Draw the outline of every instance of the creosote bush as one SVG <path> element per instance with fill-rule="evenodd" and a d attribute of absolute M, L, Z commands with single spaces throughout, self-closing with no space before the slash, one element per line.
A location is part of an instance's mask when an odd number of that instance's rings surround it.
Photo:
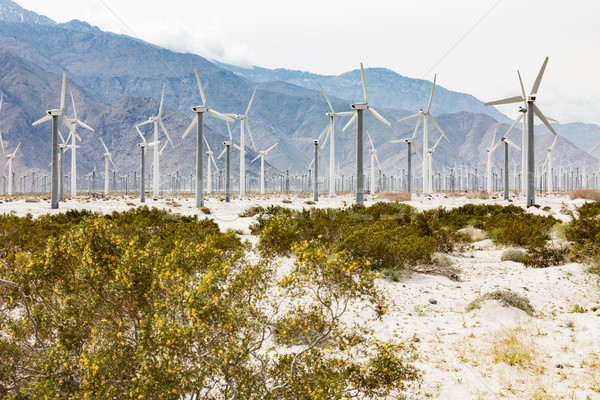
<path fill-rule="evenodd" d="M 522 262 L 525 255 L 525 251 L 521 249 L 517 248 L 508 248 L 503 251 L 501 257 L 501 261 L 503 261 Z"/>
<path fill-rule="evenodd" d="M 470 311 L 480 308 L 483 301 L 490 300 L 497 300 L 504 306 L 509 306 L 521 309 L 530 315 L 533 315 L 535 311 L 527 298 L 511 291 L 503 290 L 496 290 L 496 291 L 487 293 L 479 297 L 467 305 L 466 311 Z"/>

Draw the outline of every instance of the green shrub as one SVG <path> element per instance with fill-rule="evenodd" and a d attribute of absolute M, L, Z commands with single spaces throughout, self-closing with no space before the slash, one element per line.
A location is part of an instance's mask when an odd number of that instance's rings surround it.
<path fill-rule="evenodd" d="M 586 203 L 576 209 L 576 213 L 570 212 L 572 219 L 570 223 L 565 229 L 565 235 L 566 239 L 572 242 L 573 251 L 576 256 L 580 257 L 586 261 L 592 262 L 596 268 L 600 265 L 600 201 Z"/>
<path fill-rule="evenodd" d="M 538 240 L 531 243 L 527 248 L 527 252 L 523 257 L 522 262 L 526 267 L 539 268 L 545 268 L 563 264 L 567 258 L 569 249 L 543 240 Z"/>
<path fill-rule="evenodd" d="M 536 241 L 549 239 L 549 234 L 553 225 L 558 222 L 554 217 L 548 216 L 539 216 L 531 214 L 515 214 L 500 212 L 490 216 L 485 223 L 485 227 L 488 234 L 496 243 L 505 245 L 516 246 L 527 246 Z"/>

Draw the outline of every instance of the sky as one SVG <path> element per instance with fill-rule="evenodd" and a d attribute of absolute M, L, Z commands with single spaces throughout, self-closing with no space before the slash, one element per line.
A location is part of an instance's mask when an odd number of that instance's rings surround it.
<path fill-rule="evenodd" d="M 436 72 L 438 84 L 450 90 L 472 94 L 483 102 L 520 95 L 517 68 L 521 73 L 528 93 L 546 56 L 550 59 L 535 102 L 545 115 L 563 123 L 578 122 L 600 124 L 600 22 L 600 0 L 422 0 L 416 1 L 394 0 L 305 0 L 294 2 L 282 0 L 173 0 L 158 2 L 135 0 L 15 0 L 22 6 L 62 23 L 77 18 L 110 32 L 126 34 L 175 51 L 187 52 L 235 65 L 296 69 L 321 74 L 336 75 L 358 68 L 361 61 L 367 67 L 384 67 L 408 77 L 432 80 Z M 507 116 L 516 117 L 518 104 L 499 107 Z"/>

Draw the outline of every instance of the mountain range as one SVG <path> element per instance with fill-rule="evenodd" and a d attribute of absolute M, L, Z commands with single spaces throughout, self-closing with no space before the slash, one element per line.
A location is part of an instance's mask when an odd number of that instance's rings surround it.
<path fill-rule="evenodd" d="M 98 137 L 105 141 L 121 174 L 139 169 L 139 137 L 133 126 L 157 113 L 162 86 L 166 84 L 164 120 L 176 147 L 166 146 L 161 161 L 162 181 L 168 180 L 168 174 L 179 171 L 187 176 L 195 165 L 193 134 L 182 142 L 181 135 L 193 117 L 190 107 L 201 103 L 193 71 L 197 68 L 205 89 L 209 107 L 221 112 L 244 113 L 254 87 L 259 86 L 249 119 L 256 148 L 247 147 L 247 164 L 253 177 L 258 174 L 259 162 L 249 163 L 259 151 L 280 143 L 266 158 L 269 169 L 304 171 L 312 160 L 312 146 L 291 140 L 300 137 L 316 138 L 329 122 L 325 114 L 328 106 L 317 86 L 318 81 L 329 95 L 336 111 L 345 111 L 352 100 L 363 100 L 359 69 L 335 77 L 282 69 L 244 68 L 209 61 L 197 55 L 177 53 L 127 36 L 106 32 L 81 21 L 58 24 L 48 18 L 24 9 L 10 0 L 0 0 L 0 89 L 4 94 L 4 104 L 0 113 L 0 127 L 9 152 L 21 141 L 23 153 L 14 160 L 14 171 L 48 171 L 50 124 L 32 127 L 31 123 L 43 116 L 46 110 L 58 106 L 62 73 L 66 73 L 77 104 L 79 117 L 94 128 L 96 132 L 80 131 L 83 138 L 78 159 L 78 175 L 85 175 L 94 170 L 103 171 L 103 150 Z M 460 164 L 482 167 L 487 159 L 485 148 L 489 147 L 495 130 L 501 135 L 509 128 L 509 118 L 470 95 L 447 90 L 438 84 L 431 109 L 451 142 L 442 141 L 434 154 L 435 166 L 453 166 L 460 160 Z M 386 145 L 389 140 L 413 135 L 415 121 L 395 122 L 399 118 L 412 114 L 427 104 L 432 85 L 429 81 L 407 78 L 385 68 L 367 68 L 365 72 L 370 102 L 393 126 L 389 128 L 367 116 L 364 127 L 371 133 L 383 168 L 389 174 L 406 164 L 406 150 L 400 145 Z M 566 124 L 561 126 L 561 135 L 554 152 L 556 167 L 562 158 L 594 165 L 599 161 L 582 150 L 594 146 L 589 142 L 596 125 Z M 340 169 L 350 174 L 353 169 L 355 155 L 353 127 L 342 134 L 343 119 L 336 120 L 336 151 Z M 215 154 L 219 154 L 228 135 L 225 122 L 208 117 L 205 121 L 207 138 Z M 540 133 L 536 147 L 536 159 L 543 161 L 552 138 L 545 129 L 536 129 Z M 231 125 L 234 142 L 239 142 L 239 124 Z M 436 130 L 430 130 L 430 147 L 439 135 Z M 495 165 L 501 166 L 501 155 L 499 150 L 494 158 Z M 520 132 L 513 132 L 510 137 L 517 143 Z M 64 112 L 71 114 L 70 100 Z M 240 154 L 233 151 L 235 165 Z M 218 160 L 219 169 L 223 167 L 223 160 Z M 413 160 L 416 174 L 420 169 Z M 417 143 L 422 148 L 419 132 Z"/>

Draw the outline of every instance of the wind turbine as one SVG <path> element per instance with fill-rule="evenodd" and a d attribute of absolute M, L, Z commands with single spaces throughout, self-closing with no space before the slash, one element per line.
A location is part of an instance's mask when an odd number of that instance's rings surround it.
<path fill-rule="evenodd" d="M 244 197 L 246 189 L 245 186 L 245 140 L 244 125 L 247 129 L 252 143 L 253 148 L 256 152 L 256 149 L 251 130 L 248 121 L 248 114 L 249 112 L 256 94 L 257 86 L 256 86 L 253 93 L 245 113 L 244 114 L 228 113 L 224 115 L 235 118 L 240 120 L 240 143 L 239 147 L 241 148 L 240 161 L 240 198 Z M 233 123 L 233 120 L 229 121 Z"/>
<path fill-rule="evenodd" d="M 314 164 L 313 173 L 314 173 L 313 190 L 313 199 L 315 202 L 318 201 L 318 155 L 320 154 L 322 158 L 323 156 L 321 149 L 318 142 L 322 139 L 322 135 L 326 133 L 325 130 L 317 139 L 303 138 L 293 138 L 293 140 L 310 143 L 314 143 L 314 158 L 308 168 L 310 169 L 310 165 Z"/>
<path fill-rule="evenodd" d="M 77 132 L 77 126 L 79 125 L 88 130 L 94 131 L 95 130 L 82 121 L 78 119 L 76 108 L 72 91 L 71 87 L 69 87 L 70 97 L 71 97 L 74 117 L 73 118 L 65 117 L 69 122 L 71 127 L 70 129 L 72 133 L 72 142 L 69 146 L 67 142 L 67 148 L 71 150 L 71 196 L 73 199 L 76 198 L 77 187 L 76 183 L 77 179 L 76 160 L 76 149 L 80 147 L 77 145 L 76 140 L 82 141 L 80 137 Z"/>
<path fill-rule="evenodd" d="M 403 139 L 395 140 L 390 141 L 390 143 L 407 143 L 408 148 L 407 159 L 408 166 L 407 167 L 407 192 L 411 194 L 412 170 L 412 150 L 411 148 L 414 144 L 416 154 L 417 154 L 423 166 L 423 159 L 420 153 L 414 140 L 416 136 L 420 122 L 419 118 L 415 127 L 412 137 Z"/>
<path fill-rule="evenodd" d="M 259 155 L 250 162 L 252 162 L 256 161 L 259 157 L 261 160 L 261 164 L 260 183 L 260 195 L 265 194 L 265 187 L 264 182 L 265 184 L 264 169 L 264 158 L 266 154 L 278 145 L 278 143 L 275 143 L 275 144 L 266 150 L 264 151 L 258 151 Z"/>
<path fill-rule="evenodd" d="M 363 113 L 366 110 L 373 116 L 389 127 L 392 125 L 374 109 L 368 105 L 368 96 L 363 65 L 361 62 L 361 74 L 364 97 L 364 103 L 355 103 L 350 105 L 352 109 L 356 111 L 354 115 L 341 131 L 343 132 L 355 121 L 357 121 L 356 144 L 356 204 L 363 204 L 364 200 L 364 188 L 363 165 Z"/>
<path fill-rule="evenodd" d="M 105 183 L 104 190 L 105 196 L 108 195 L 109 191 L 109 159 L 112 164 L 116 172 L 118 170 L 112 159 L 111 154 L 108 149 L 102 138 L 100 138 L 101 141 L 105 149 L 105 153 L 103 155 L 105 158 Z"/>
<path fill-rule="evenodd" d="M 19 148 L 21 143 L 19 142 L 18 146 L 15 149 L 13 153 L 7 155 L 8 160 L 6 166 L 5 164 L 5 168 L 8 167 L 8 195 L 12 195 L 13 183 L 12 162 L 13 158 L 15 157 L 16 153 Z"/>
<path fill-rule="evenodd" d="M 52 120 L 52 139 L 51 152 L 52 156 L 51 158 L 52 162 L 51 175 L 51 209 L 58 209 L 59 204 L 58 157 L 58 129 L 59 117 L 62 117 L 63 122 L 64 122 L 72 133 L 72 127 L 65 115 L 63 113 L 65 94 L 66 74 L 63 73 L 62 85 L 60 101 L 60 107 L 57 109 L 47 110 L 47 115 L 33 123 L 32 126 L 40 124 L 47 121 Z"/>
<path fill-rule="evenodd" d="M 329 139 L 330 143 L 330 188 L 329 192 L 330 197 L 335 197 L 335 181 L 336 177 L 335 170 L 335 124 L 334 124 L 336 116 L 348 116 L 353 114 L 353 111 L 342 112 L 336 113 L 329 99 L 321 85 L 319 83 L 319 86 L 329 106 L 329 111 L 326 112 L 326 114 L 330 119 L 329 123 L 324 130 L 328 132 L 326 136 L 323 145 L 324 146 L 326 141 Z"/>
<path fill-rule="evenodd" d="M 137 143 L 141 150 L 141 157 L 140 180 L 140 202 L 145 203 L 145 162 L 146 148 L 154 146 L 158 146 L 159 142 L 154 142 L 148 143 L 141 132 L 137 126 L 135 128 L 142 139 L 142 143 Z"/>
<path fill-rule="evenodd" d="M 370 142 L 371 146 L 371 150 L 369 150 L 371 157 L 371 194 L 375 193 L 376 184 L 375 186 L 375 162 L 376 162 L 379 170 L 381 170 L 381 168 L 379 160 L 377 154 L 377 150 L 375 147 L 371 137 L 368 131 L 367 132 L 368 138 Z"/>
<path fill-rule="evenodd" d="M 430 113 L 430 109 L 432 104 L 436 83 L 437 75 L 434 75 L 434 79 L 432 89 L 427 107 L 425 111 L 422 109 L 417 113 L 399 120 L 397 121 L 400 122 L 415 118 L 419 118 L 415 130 L 415 134 L 422 119 L 423 122 L 423 157 L 421 158 L 422 162 L 423 188 L 423 194 L 428 194 L 429 189 L 431 186 L 428 181 L 430 176 L 428 162 L 428 128 L 427 119 L 429 118 L 446 140 L 449 141 L 445 134 L 435 119 Z"/>
<path fill-rule="evenodd" d="M 159 126 L 166 136 L 168 140 L 174 148 L 174 145 L 162 120 L 163 103 L 164 99 L 165 85 L 164 83 L 161 98 L 158 114 L 155 116 L 151 116 L 148 120 L 136 125 L 136 128 L 149 124 L 154 124 L 154 133 L 153 142 L 159 142 Z M 154 162 L 153 191 L 153 197 L 157 198 L 160 193 L 160 185 L 159 150 L 158 146 L 154 146 L 154 157 L 153 164 Z"/>
<path fill-rule="evenodd" d="M 507 132 L 490 150 L 489 154 L 490 154 L 503 143 L 505 144 L 504 153 L 504 199 L 507 200 L 509 196 L 508 197 L 509 185 L 509 151 L 508 146 L 512 146 L 516 149 L 520 151 L 521 150 L 516 144 L 506 137 L 511 130 L 512 126 Z M 490 186 L 488 182 L 488 192 L 489 190 Z M 490 177 L 490 175 L 487 176 Z"/>
<path fill-rule="evenodd" d="M 205 112 L 210 116 L 222 119 L 228 122 L 233 122 L 233 119 L 227 116 L 208 108 L 206 98 L 197 70 L 194 68 L 195 75 L 202 100 L 202 105 L 191 107 L 192 111 L 196 113 L 196 116 L 192 122 L 188 127 L 182 136 L 182 140 L 188 135 L 195 126 L 197 126 L 197 137 L 196 141 L 197 145 L 196 170 L 196 208 L 203 207 L 204 205 L 204 182 L 203 176 L 204 172 L 203 143 L 203 119 Z"/>
<path fill-rule="evenodd" d="M 214 158 L 213 153 L 208 142 L 204 136 L 204 141 L 208 149 L 206 153 L 208 159 L 207 170 L 207 174 L 208 178 L 207 183 L 207 193 L 212 193 L 212 177 L 211 160 L 213 165 L 218 169 L 216 162 Z"/>
<path fill-rule="evenodd" d="M 550 58 L 546 57 L 528 96 L 526 95 L 520 74 L 519 77 L 522 91 L 522 95 L 495 101 L 485 103 L 486 106 L 493 105 L 518 103 L 524 102 L 528 103 L 525 110 L 522 106 L 519 111 L 527 112 L 527 136 L 523 151 L 527 153 L 526 155 L 524 171 L 526 176 L 524 181 L 525 185 L 524 187 L 527 207 L 531 206 L 535 204 L 535 175 L 534 152 L 534 116 L 535 114 L 554 135 L 557 135 L 547 118 L 543 114 L 539 108 L 535 104 L 539 87 L 546 67 L 549 59 Z"/>
<path fill-rule="evenodd" d="M 0 128 L 0 144 L 2 151 L 3 155 L 6 155 L 4 147 L 4 143 L 3 143 L 1 127 Z M 0 95 L 0 113 L 3 103 L 3 91 Z"/>
<path fill-rule="evenodd" d="M 547 156 L 542 167 L 542 170 L 548 163 L 547 175 L 548 173 L 549 180 L 548 178 L 547 188 L 549 193 L 553 193 L 553 177 L 552 156 L 552 152 L 557 142 L 559 136 L 557 135 L 556 135 L 553 142 L 551 146 L 547 148 Z"/>
<path fill-rule="evenodd" d="M 494 131 L 492 141 L 490 147 L 489 147 L 485 149 L 487 153 L 487 192 L 490 193 L 492 192 L 492 168 L 491 164 L 492 160 L 492 155 L 493 151 L 497 148 L 495 141 L 495 137 L 497 132 L 497 127 Z"/>
<path fill-rule="evenodd" d="M 429 148 L 427 153 L 428 161 L 428 171 L 429 175 L 428 182 L 429 187 L 428 188 L 428 193 L 432 193 L 433 191 L 433 180 L 432 159 L 432 155 L 436 148 L 439 144 L 444 135 L 440 135 L 440 136 L 432 148 Z"/>

